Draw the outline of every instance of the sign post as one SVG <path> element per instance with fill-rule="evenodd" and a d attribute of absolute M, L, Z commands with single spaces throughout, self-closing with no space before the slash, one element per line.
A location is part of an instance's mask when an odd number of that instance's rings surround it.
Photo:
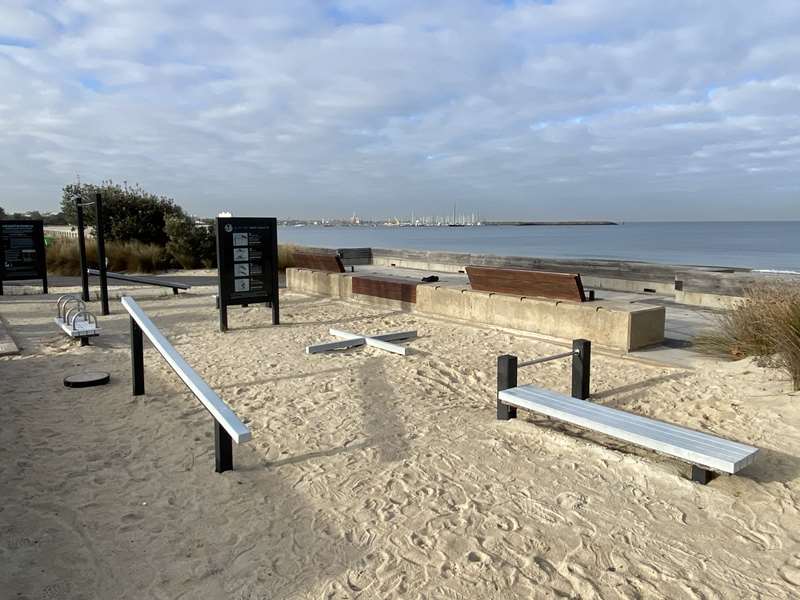
<path fill-rule="evenodd" d="M 256 218 L 218 217 L 216 222 L 218 277 L 219 323 L 220 331 L 224 332 L 228 330 L 227 307 L 234 304 L 244 306 L 262 302 L 272 309 L 272 325 L 279 325 L 278 253 L 277 244 L 277 218 Z"/>
<path fill-rule="evenodd" d="M 1 220 L 0 225 L 0 295 L 3 295 L 3 281 L 42 279 L 43 293 L 48 294 L 48 285 L 43 224 L 43 220 Z"/>

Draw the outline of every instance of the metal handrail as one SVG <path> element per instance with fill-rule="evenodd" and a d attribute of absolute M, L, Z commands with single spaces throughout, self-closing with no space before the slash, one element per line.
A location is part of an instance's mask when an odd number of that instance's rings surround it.
<path fill-rule="evenodd" d="M 233 470 L 232 442 L 241 443 L 249 441 L 252 436 L 248 427 L 244 425 L 233 411 L 191 367 L 164 336 L 132 297 L 124 296 L 120 301 L 130 317 L 132 374 L 133 395 L 144 395 L 143 333 L 178 376 L 214 418 L 214 431 L 216 472 L 220 473 L 229 470 Z"/>
<path fill-rule="evenodd" d="M 163 335 L 132 297 L 126 296 L 121 299 L 123 306 L 150 341 L 179 377 L 211 414 L 214 418 L 237 443 L 248 442 L 251 438 L 251 432 L 228 406 L 192 368 Z"/>
<path fill-rule="evenodd" d="M 550 361 L 573 356 L 580 355 L 580 350 L 573 350 L 553 355 L 552 355 L 517 363 L 517 367 L 522 367 L 529 366 Z"/>

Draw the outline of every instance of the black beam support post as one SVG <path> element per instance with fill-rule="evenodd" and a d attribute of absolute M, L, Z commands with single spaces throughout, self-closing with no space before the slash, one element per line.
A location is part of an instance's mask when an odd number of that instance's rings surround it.
<path fill-rule="evenodd" d="M 81 336 L 80 339 L 80 344 L 83 348 L 83 346 L 88 346 L 90 345 L 89 338 L 86 336 Z"/>
<path fill-rule="evenodd" d="M 95 198 L 96 222 L 96 234 L 97 243 L 101 294 L 101 315 L 110 315 L 108 292 L 107 275 L 103 225 L 104 224 L 103 217 L 102 194 L 98 192 Z"/>
<path fill-rule="evenodd" d="M 499 398 L 499 393 L 504 390 L 517 387 L 517 382 L 518 360 L 516 356 L 510 355 L 503 355 L 498 357 L 497 362 L 497 389 L 498 393 L 497 404 L 497 420 L 508 420 L 517 417 L 517 408 L 502 403 Z"/>
<path fill-rule="evenodd" d="M 78 238 L 81 280 L 82 293 L 81 297 L 84 302 L 90 301 L 89 294 L 89 287 L 87 258 L 85 241 L 83 204 L 83 200 L 80 196 L 75 198 L 76 208 L 77 232 Z"/>
<path fill-rule="evenodd" d="M 143 335 L 141 329 L 134 319 L 130 316 L 131 353 L 132 375 L 132 393 L 135 396 L 145 394 L 144 375 L 143 352 Z"/>
<path fill-rule="evenodd" d="M 590 395 L 590 374 L 591 352 L 591 341 L 583 339 L 573 340 L 573 350 L 574 352 L 572 364 L 572 389 L 571 394 L 573 398 L 584 400 L 588 399 Z"/>
<path fill-rule="evenodd" d="M 272 325 L 280 325 L 279 292 L 279 278 L 277 266 L 274 266 L 271 270 L 272 304 L 271 308 L 272 312 Z M 278 262 L 277 223 L 274 219 L 272 220 L 274 227 L 270 242 L 272 260 Z"/>
<path fill-rule="evenodd" d="M 233 470 L 233 458 L 232 439 L 226 430 L 214 419 L 215 458 L 215 472 L 220 473 L 227 471 Z"/>
<path fill-rule="evenodd" d="M 704 469 L 695 465 L 692 465 L 692 470 L 691 479 L 695 482 L 704 485 L 708 484 L 710 481 L 716 477 L 716 473 L 712 471 Z"/>

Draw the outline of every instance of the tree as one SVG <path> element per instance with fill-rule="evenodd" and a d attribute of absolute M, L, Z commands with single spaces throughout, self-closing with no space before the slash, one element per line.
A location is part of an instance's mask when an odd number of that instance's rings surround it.
<path fill-rule="evenodd" d="M 200 266 L 211 268 L 216 267 L 216 239 L 212 228 L 196 226 L 192 219 L 184 215 L 172 215 L 167 218 L 165 229 L 169 240 L 166 247 L 168 252 L 179 264 L 183 268 L 188 269 Z"/>
<path fill-rule="evenodd" d="M 103 198 L 104 232 L 106 239 L 120 241 L 136 241 L 164 246 L 169 241 L 165 228 L 167 219 L 171 217 L 187 218 L 181 208 L 175 204 L 173 199 L 149 193 L 137 184 L 130 186 L 125 182 L 121 185 L 108 180 L 99 185 L 85 184 L 68 184 L 63 188 L 61 208 L 69 224 L 76 224 L 75 196 L 80 195 L 85 203 L 93 202 L 97 193 L 101 193 Z M 95 213 L 94 206 L 89 206 L 84 209 L 84 221 L 87 226 L 95 226 Z"/>
<path fill-rule="evenodd" d="M 0 206 L 0 218 L 4 218 L 6 217 L 6 213 L 2 206 L 1 208 Z"/>

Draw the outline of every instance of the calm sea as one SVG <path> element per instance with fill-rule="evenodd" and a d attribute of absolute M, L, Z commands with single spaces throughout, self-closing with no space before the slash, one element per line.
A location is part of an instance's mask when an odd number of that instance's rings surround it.
<path fill-rule="evenodd" d="M 401 249 L 436 250 L 536 257 L 618 259 L 685 265 L 719 266 L 800 272 L 800 221 L 778 222 L 692 222 L 626 223 L 616 226 L 493 226 L 449 228 L 393 227 L 279 227 L 279 241 L 336 248 L 347 247 L 369 247 Z"/>

